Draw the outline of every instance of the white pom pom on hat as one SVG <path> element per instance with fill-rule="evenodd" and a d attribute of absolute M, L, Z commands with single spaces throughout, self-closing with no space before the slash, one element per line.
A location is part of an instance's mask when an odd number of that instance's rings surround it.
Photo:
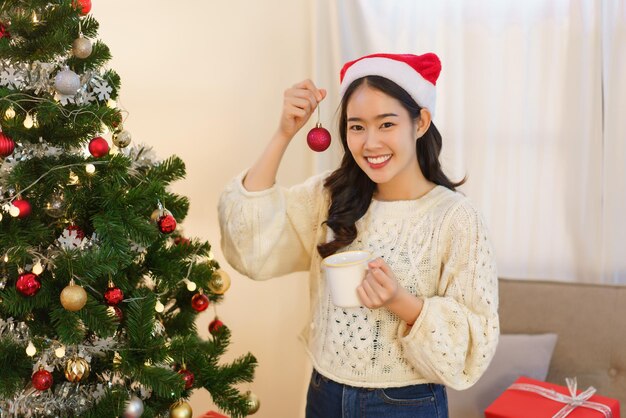
<path fill-rule="evenodd" d="M 404 89 L 422 108 L 428 109 L 433 117 L 435 112 L 436 94 L 436 82 L 441 71 L 441 62 L 435 53 L 426 53 L 422 55 L 404 54 L 388 54 L 380 53 L 368 55 L 346 63 L 340 71 L 340 97 L 342 98 L 349 85 L 354 81 L 362 77 L 374 75 L 386 78 L 394 82 Z"/>

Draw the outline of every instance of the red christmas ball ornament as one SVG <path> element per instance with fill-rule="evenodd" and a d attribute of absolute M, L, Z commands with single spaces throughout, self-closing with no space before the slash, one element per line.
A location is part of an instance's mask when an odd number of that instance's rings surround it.
<path fill-rule="evenodd" d="M 15 148 L 15 143 L 9 136 L 4 133 L 0 131 L 0 157 L 6 157 L 12 154 Z M 1 33 L 1 26 L 0 28 L 0 35 Z"/>
<path fill-rule="evenodd" d="M 41 283 L 38 278 L 34 273 L 29 272 L 20 274 L 16 283 L 16 288 L 18 292 L 27 297 L 32 297 L 38 292 L 41 287 Z"/>
<path fill-rule="evenodd" d="M 177 245 L 188 245 L 192 242 L 189 239 L 184 237 L 179 236 L 174 239 L 174 244 Z"/>
<path fill-rule="evenodd" d="M 35 388 L 40 391 L 44 391 L 50 389 L 53 384 L 53 377 L 51 373 L 42 367 L 40 367 L 38 371 L 34 373 L 31 378 L 32 383 Z"/>
<path fill-rule="evenodd" d="M 159 229 L 161 233 L 168 234 L 172 232 L 176 229 L 177 224 L 175 218 L 168 211 L 161 216 L 159 218 L 157 222 Z"/>
<path fill-rule="evenodd" d="M 31 213 L 32 208 L 31 207 L 30 203 L 26 200 L 21 198 L 18 198 L 12 202 L 13 206 L 15 206 L 19 211 L 18 218 L 23 218 L 28 217 Z"/>
<path fill-rule="evenodd" d="M 222 321 L 217 318 L 216 318 L 209 324 L 208 328 L 209 332 L 213 335 L 217 334 L 219 331 L 224 325 Z"/>
<path fill-rule="evenodd" d="M 201 312 L 207 309 L 210 303 L 208 297 L 202 293 L 197 293 L 195 294 L 194 294 L 191 300 L 191 304 L 193 309 L 199 312 Z"/>
<path fill-rule="evenodd" d="M 4 24 L 0 22 L 0 39 L 4 38 L 9 39 L 11 38 L 11 36 L 8 30 Z"/>
<path fill-rule="evenodd" d="M 74 0 L 73 2 L 73 6 L 74 8 L 79 10 L 81 14 L 82 15 L 86 15 L 90 12 L 92 7 L 91 0 Z"/>
<path fill-rule="evenodd" d="M 73 224 L 70 224 L 66 229 L 68 232 L 69 230 L 68 235 L 73 236 L 81 240 L 85 237 L 84 231 L 79 227 Z"/>
<path fill-rule="evenodd" d="M 317 152 L 321 152 L 326 150 L 330 146 L 331 140 L 331 136 L 328 130 L 322 127 L 321 123 L 317 123 L 316 127 L 310 130 L 307 136 L 307 144 L 313 151 Z"/>
<path fill-rule="evenodd" d="M 190 389 L 193 385 L 195 378 L 193 373 L 184 367 L 178 371 L 178 374 L 180 374 L 185 382 L 185 389 Z"/>
<path fill-rule="evenodd" d="M 114 306 L 120 303 L 124 298 L 124 294 L 122 290 L 118 287 L 113 284 L 113 282 L 109 282 L 108 289 L 104 293 L 105 303 L 110 306 Z"/>
<path fill-rule="evenodd" d="M 105 138 L 99 137 L 95 137 L 90 141 L 89 146 L 89 151 L 94 158 L 99 158 L 107 155 L 110 149 L 108 143 Z"/>

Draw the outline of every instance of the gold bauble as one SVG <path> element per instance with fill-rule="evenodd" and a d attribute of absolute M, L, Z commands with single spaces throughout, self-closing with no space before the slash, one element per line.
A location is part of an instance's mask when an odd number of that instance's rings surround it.
<path fill-rule="evenodd" d="M 81 36 L 81 37 L 75 39 L 72 45 L 72 51 L 75 57 L 82 59 L 84 59 L 90 56 L 92 52 L 93 48 L 91 41 Z"/>
<path fill-rule="evenodd" d="M 247 399 L 248 415 L 251 415 L 255 413 L 259 410 L 260 406 L 260 401 L 257 396 L 253 393 L 247 390 L 246 395 Z"/>
<path fill-rule="evenodd" d="M 154 222 L 157 222 L 161 215 L 161 211 L 160 209 L 156 209 L 152 212 L 151 216 L 151 220 Z"/>
<path fill-rule="evenodd" d="M 84 359 L 80 357 L 75 357 L 68 359 L 65 368 L 65 376 L 68 381 L 73 382 L 79 382 L 88 377 L 90 371 L 90 367 L 88 362 Z"/>
<path fill-rule="evenodd" d="M 222 269 L 218 269 L 209 282 L 208 285 L 209 288 L 213 293 L 221 295 L 225 293 L 229 289 L 231 284 L 231 280 L 229 274 Z"/>
<path fill-rule="evenodd" d="M 84 307 L 86 303 L 87 299 L 87 294 L 83 287 L 74 284 L 70 284 L 64 288 L 60 295 L 60 300 L 62 305 L 65 309 L 73 312 L 78 311 Z"/>
<path fill-rule="evenodd" d="M 122 131 L 115 132 L 112 137 L 112 140 L 115 145 L 119 148 L 124 148 L 128 146 L 131 142 L 131 137 L 132 139 L 130 132 L 125 130 L 120 130 Z"/>
<path fill-rule="evenodd" d="M 188 403 L 181 400 L 171 405 L 169 415 L 170 418 L 192 418 L 192 413 L 193 415 L 192 409 Z"/>

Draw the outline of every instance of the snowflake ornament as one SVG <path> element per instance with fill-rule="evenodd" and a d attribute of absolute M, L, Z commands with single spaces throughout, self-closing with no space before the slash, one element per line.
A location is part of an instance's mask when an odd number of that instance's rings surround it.
<path fill-rule="evenodd" d="M 24 84 L 24 76 L 18 68 L 9 66 L 4 68 L 0 73 L 0 86 L 16 89 L 20 89 Z"/>
<path fill-rule="evenodd" d="M 84 247 L 87 240 L 83 236 L 82 238 L 77 230 L 64 229 L 63 233 L 57 240 L 58 245 L 62 248 L 67 250 L 80 249 Z"/>
<path fill-rule="evenodd" d="M 110 94 L 112 91 L 112 87 L 103 79 L 99 77 L 94 76 L 89 84 L 91 84 L 93 93 L 97 95 L 100 101 L 107 101 L 111 98 Z"/>

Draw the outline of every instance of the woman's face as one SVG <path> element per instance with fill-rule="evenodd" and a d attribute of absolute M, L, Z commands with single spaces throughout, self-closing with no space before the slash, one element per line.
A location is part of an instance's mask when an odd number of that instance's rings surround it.
<path fill-rule="evenodd" d="M 420 170 L 416 155 L 416 139 L 418 135 L 418 125 L 398 100 L 378 90 L 372 88 L 366 84 L 362 84 L 353 93 L 349 99 L 346 110 L 347 120 L 347 143 L 352 156 L 359 166 L 377 186 L 378 192 L 384 192 L 389 195 L 395 195 L 394 191 L 405 189 L 409 185 L 414 184 L 420 177 Z"/>

